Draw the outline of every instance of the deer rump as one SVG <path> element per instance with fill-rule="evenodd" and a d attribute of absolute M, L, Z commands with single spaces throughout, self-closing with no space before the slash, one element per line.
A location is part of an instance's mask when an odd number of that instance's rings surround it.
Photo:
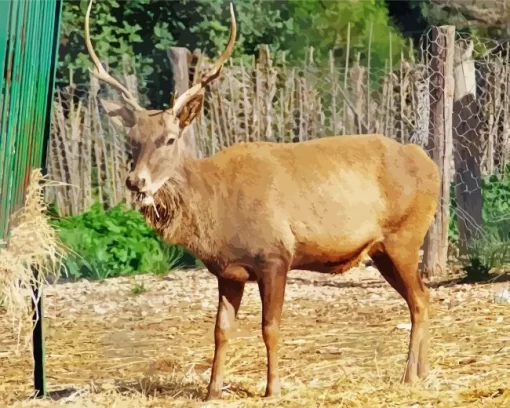
<path fill-rule="evenodd" d="M 256 264 L 263 264 L 266 257 L 277 256 L 289 259 L 291 268 L 330 273 L 341 273 L 356 265 L 364 256 L 380 250 L 386 235 L 398 230 L 411 217 L 413 222 L 421 224 L 418 240 L 422 241 L 434 214 L 439 188 L 439 174 L 435 163 L 417 145 L 403 145 L 382 135 L 354 135 L 324 138 L 293 144 L 284 144 L 264 142 L 242 143 L 226 148 L 215 155 L 200 161 L 200 184 L 193 175 L 194 181 L 185 184 L 195 186 L 195 193 L 189 196 L 190 203 L 182 202 L 183 212 L 189 206 L 200 214 L 198 222 L 203 232 L 201 242 L 167 236 L 166 240 L 182 244 L 198 255 L 211 270 L 221 272 L 228 265 L 238 264 L 250 271 L 250 281 L 257 278 L 252 272 Z M 187 229 L 193 225 L 179 225 L 177 229 Z"/>

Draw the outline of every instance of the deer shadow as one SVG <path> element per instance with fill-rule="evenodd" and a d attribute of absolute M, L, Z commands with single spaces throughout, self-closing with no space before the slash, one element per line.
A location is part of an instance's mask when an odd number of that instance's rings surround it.
<path fill-rule="evenodd" d="M 153 378 L 149 376 L 136 380 L 119 380 L 115 381 L 113 390 L 122 395 L 130 396 L 128 395 L 155 396 L 172 399 L 183 399 L 201 402 L 205 401 L 207 390 L 207 385 L 201 382 L 193 381 L 184 383 L 175 379 L 162 377 L 160 378 Z M 244 387 L 239 383 L 235 382 L 227 383 L 223 392 L 224 396 L 228 398 L 228 394 L 233 393 L 242 398 L 248 398 L 257 397 L 258 395 Z M 95 392 L 102 392 L 100 389 Z"/>
<path fill-rule="evenodd" d="M 361 282 L 351 281 L 345 281 L 337 282 L 329 280 L 322 280 L 318 281 L 299 277 L 291 277 L 289 276 L 287 280 L 287 284 L 302 284 L 319 287 L 351 288 L 366 288 L 383 287 L 386 285 L 388 285 L 386 281 L 382 280 L 365 280 Z"/>
<path fill-rule="evenodd" d="M 361 281 L 345 281 L 337 282 L 329 280 L 313 280 L 290 275 L 287 281 L 289 284 L 297 283 L 319 287 L 352 288 L 372 288 L 389 287 L 389 285 L 381 276 L 381 279 L 373 279 Z M 497 274 L 493 273 L 486 278 L 488 279 L 476 281 L 470 280 L 465 277 L 451 278 L 447 278 L 426 282 L 425 285 L 430 288 L 435 289 L 443 287 L 451 287 L 459 285 L 486 285 L 494 283 L 499 283 L 510 282 L 510 273 Z"/>

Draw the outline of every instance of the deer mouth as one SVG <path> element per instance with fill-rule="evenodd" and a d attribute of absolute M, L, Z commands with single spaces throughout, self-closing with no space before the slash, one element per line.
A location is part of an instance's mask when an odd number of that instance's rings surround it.
<path fill-rule="evenodd" d="M 163 187 L 154 192 L 152 191 L 138 191 L 133 193 L 133 201 L 149 225 L 157 229 L 161 229 L 167 226 L 174 219 L 177 203 L 175 202 L 175 198 L 167 187 Z"/>
<path fill-rule="evenodd" d="M 151 194 L 144 192 L 138 192 L 134 194 L 135 198 L 135 201 L 138 203 L 142 206 L 147 206 L 152 205 L 155 203 L 154 198 Z"/>
<path fill-rule="evenodd" d="M 157 204 L 155 200 L 153 195 L 145 192 L 139 192 L 135 194 L 135 202 L 140 205 L 140 206 L 145 213 L 147 209 L 152 208 L 157 220 L 160 216 L 160 214 L 161 206 Z"/>

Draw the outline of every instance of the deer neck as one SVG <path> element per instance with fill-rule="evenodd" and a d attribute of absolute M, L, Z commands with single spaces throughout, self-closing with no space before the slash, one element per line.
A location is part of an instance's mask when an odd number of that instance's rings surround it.
<path fill-rule="evenodd" d="M 190 155 L 184 155 L 179 159 L 179 164 L 175 169 L 172 176 L 162 188 L 160 196 L 161 204 L 164 210 L 158 219 L 146 216 L 147 221 L 166 242 L 182 246 L 201 258 L 203 252 L 208 252 L 209 247 L 212 243 L 210 237 L 210 232 L 213 226 L 211 221 L 215 215 L 211 213 L 211 208 L 218 208 L 214 204 L 221 193 L 221 183 L 218 183 L 218 176 L 205 159 L 197 159 Z"/>

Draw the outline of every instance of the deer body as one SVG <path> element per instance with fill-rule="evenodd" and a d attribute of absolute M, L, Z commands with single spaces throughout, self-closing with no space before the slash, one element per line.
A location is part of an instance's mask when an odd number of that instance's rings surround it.
<path fill-rule="evenodd" d="M 180 205 L 172 211 L 180 213 L 174 223 L 159 225 L 150 207 L 144 210 L 148 221 L 167 242 L 180 245 L 190 250 L 219 273 L 229 264 L 245 264 L 270 252 L 283 252 L 291 261 L 291 268 L 333 273 L 343 272 L 342 264 L 357 263 L 361 255 L 382 242 L 386 233 L 399 226 L 415 206 L 415 202 L 429 195 L 431 203 L 424 217 L 430 223 L 435 209 L 434 200 L 438 190 L 436 165 L 421 150 L 412 145 L 405 146 L 379 135 L 329 137 L 295 144 L 283 144 L 266 142 L 242 143 L 229 147 L 210 157 L 199 160 L 187 157 L 175 171 L 180 181 L 168 180 L 168 193 L 180 196 Z M 165 205 L 170 207 L 176 200 L 172 199 Z"/>
<path fill-rule="evenodd" d="M 159 223 L 151 206 L 142 209 L 148 221 L 167 242 L 181 245 L 196 254 L 219 280 L 220 298 L 216 328 L 216 351 L 208 398 L 220 397 L 227 339 L 240 304 L 245 282 L 256 281 L 261 289 L 264 319 L 263 327 L 271 327 L 265 335 L 269 364 L 267 396 L 280 393 L 276 364 L 279 321 L 282 309 L 287 271 L 293 268 L 330 273 L 341 273 L 356 265 L 366 253 L 370 255 L 383 275 L 406 299 L 411 309 L 414 337 L 410 342 L 409 361 L 404 380 L 410 382 L 426 375 L 428 338 L 428 292 L 418 275 L 418 252 L 435 213 L 440 183 L 439 173 L 435 164 L 419 146 L 402 144 L 381 135 L 354 135 L 326 138 L 294 144 L 282 144 L 263 142 L 233 145 L 208 158 L 200 160 L 186 158 L 175 170 L 179 181 L 169 180 L 163 188 L 159 206 L 169 207 L 178 202 L 181 207 L 172 209 L 171 213 L 177 214 L 175 222 L 167 218 Z"/>
<path fill-rule="evenodd" d="M 236 24 L 232 5 L 230 38 L 224 51 L 212 68 L 200 81 L 172 102 L 170 108 L 159 111 L 145 110 L 125 87 L 107 73 L 93 50 L 89 30 L 91 0 L 85 18 L 85 42 L 95 68 L 91 73 L 121 92 L 123 103 L 101 100 L 103 108 L 116 124 L 128 130 L 133 150 L 134 168 L 125 181 L 147 222 L 168 242 L 181 245 L 199 257 L 218 280 L 219 301 L 215 329 L 215 348 L 207 399 L 220 398 L 227 346 L 247 281 L 256 281 L 262 301 L 262 333 L 267 352 L 267 379 L 266 396 L 279 396 L 278 354 L 279 330 L 288 270 L 303 269 L 329 273 L 342 273 L 354 266 L 366 255 L 370 256 L 377 268 L 389 283 L 408 303 L 412 325 L 404 381 L 409 383 L 426 376 L 428 370 L 429 318 L 428 313 L 429 295 L 418 274 L 419 250 L 433 218 L 439 197 L 440 181 L 438 168 L 419 146 L 402 144 L 381 135 L 356 135 L 324 138 L 293 144 L 261 142 L 235 144 L 208 158 L 197 160 L 187 153 L 183 137 L 184 131 L 201 112 L 206 85 L 218 78 L 224 63 L 231 55 L 236 37 Z"/>

